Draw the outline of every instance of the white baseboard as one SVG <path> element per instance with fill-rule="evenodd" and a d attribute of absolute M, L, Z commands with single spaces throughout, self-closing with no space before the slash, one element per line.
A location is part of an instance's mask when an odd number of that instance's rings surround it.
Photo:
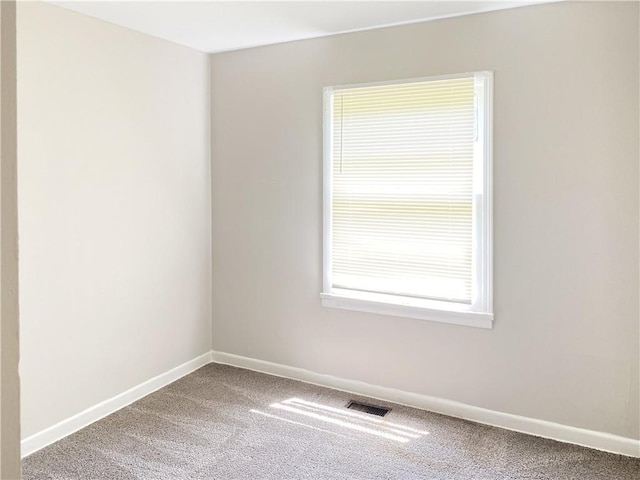
<path fill-rule="evenodd" d="M 547 421 L 484 409 L 445 399 L 378 386 L 366 383 L 313 372 L 303 369 L 221 352 L 211 351 L 144 382 L 112 398 L 104 401 L 23 440 L 21 446 L 23 458 L 54 442 L 59 440 L 124 407 L 211 362 L 229 365 L 304 382 L 451 416 L 506 429 L 628 456 L 640 457 L 640 440 L 632 439 L 611 434 L 578 428 Z"/>
<path fill-rule="evenodd" d="M 202 355 L 148 380 L 122 393 L 104 401 L 52 426 L 21 441 L 21 453 L 23 458 L 39 450 L 44 447 L 65 437 L 118 410 L 151 393 L 169 384 L 211 362 L 211 351 Z"/>
<path fill-rule="evenodd" d="M 303 369 L 221 352 L 212 351 L 212 362 L 234 366 L 330 388 L 430 411 L 510 430 L 633 457 L 640 457 L 640 440 L 623 437 L 611 434 L 568 426 L 552 422 L 490 410 L 440 398 L 383 387 L 361 382 L 313 372 Z"/>

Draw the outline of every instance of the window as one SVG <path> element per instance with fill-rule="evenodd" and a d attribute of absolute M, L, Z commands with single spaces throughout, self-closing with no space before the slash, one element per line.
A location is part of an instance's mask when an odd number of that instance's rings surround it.
<path fill-rule="evenodd" d="M 473 73 L 402 81 L 325 88 L 324 177 L 324 275 L 322 303 L 326 306 L 490 328 L 492 324 L 491 165 L 491 120 L 492 74 L 488 72 Z"/>

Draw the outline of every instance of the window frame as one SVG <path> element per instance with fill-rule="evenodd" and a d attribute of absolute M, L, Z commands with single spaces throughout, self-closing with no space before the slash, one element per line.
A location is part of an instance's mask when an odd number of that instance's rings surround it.
<path fill-rule="evenodd" d="M 493 114 L 493 72 L 489 71 L 472 72 L 389 81 L 330 86 L 323 88 L 323 290 L 320 295 L 323 306 L 351 310 L 484 328 L 492 328 L 494 319 L 493 308 L 492 179 L 493 175 L 492 146 Z M 474 145 L 473 220 L 473 259 L 472 263 L 473 287 L 473 298 L 471 304 L 466 304 L 370 292 L 363 292 L 332 287 L 331 275 L 333 159 L 332 136 L 333 110 L 333 92 L 341 90 L 374 86 L 395 85 L 470 77 L 474 78 L 477 139 Z"/>

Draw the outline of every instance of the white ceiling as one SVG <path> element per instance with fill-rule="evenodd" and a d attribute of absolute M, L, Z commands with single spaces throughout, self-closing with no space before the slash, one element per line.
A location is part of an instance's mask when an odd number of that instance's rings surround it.
<path fill-rule="evenodd" d="M 521 6 L 546 1 L 327 1 L 275 2 L 267 1 L 50 1 L 56 5 L 205 52 L 220 52 L 386 26 Z"/>

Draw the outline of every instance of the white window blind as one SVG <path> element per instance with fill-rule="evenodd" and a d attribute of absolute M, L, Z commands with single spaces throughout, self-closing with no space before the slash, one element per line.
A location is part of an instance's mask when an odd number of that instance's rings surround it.
<path fill-rule="evenodd" d="M 330 88 L 327 129 L 330 141 L 324 145 L 330 153 L 329 198 L 329 235 L 325 237 L 325 253 L 330 259 L 325 277 L 330 282 L 329 290 L 371 293 L 450 302 L 471 306 L 483 289 L 478 266 L 483 257 L 478 232 L 485 217 L 479 216 L 482 204 L 475 203 L 483 192 L 483 147 L 479 134 L 484 124 L 479 118 L 478 82 L 474 73 L 455 77 L 391 84 Z"/>

